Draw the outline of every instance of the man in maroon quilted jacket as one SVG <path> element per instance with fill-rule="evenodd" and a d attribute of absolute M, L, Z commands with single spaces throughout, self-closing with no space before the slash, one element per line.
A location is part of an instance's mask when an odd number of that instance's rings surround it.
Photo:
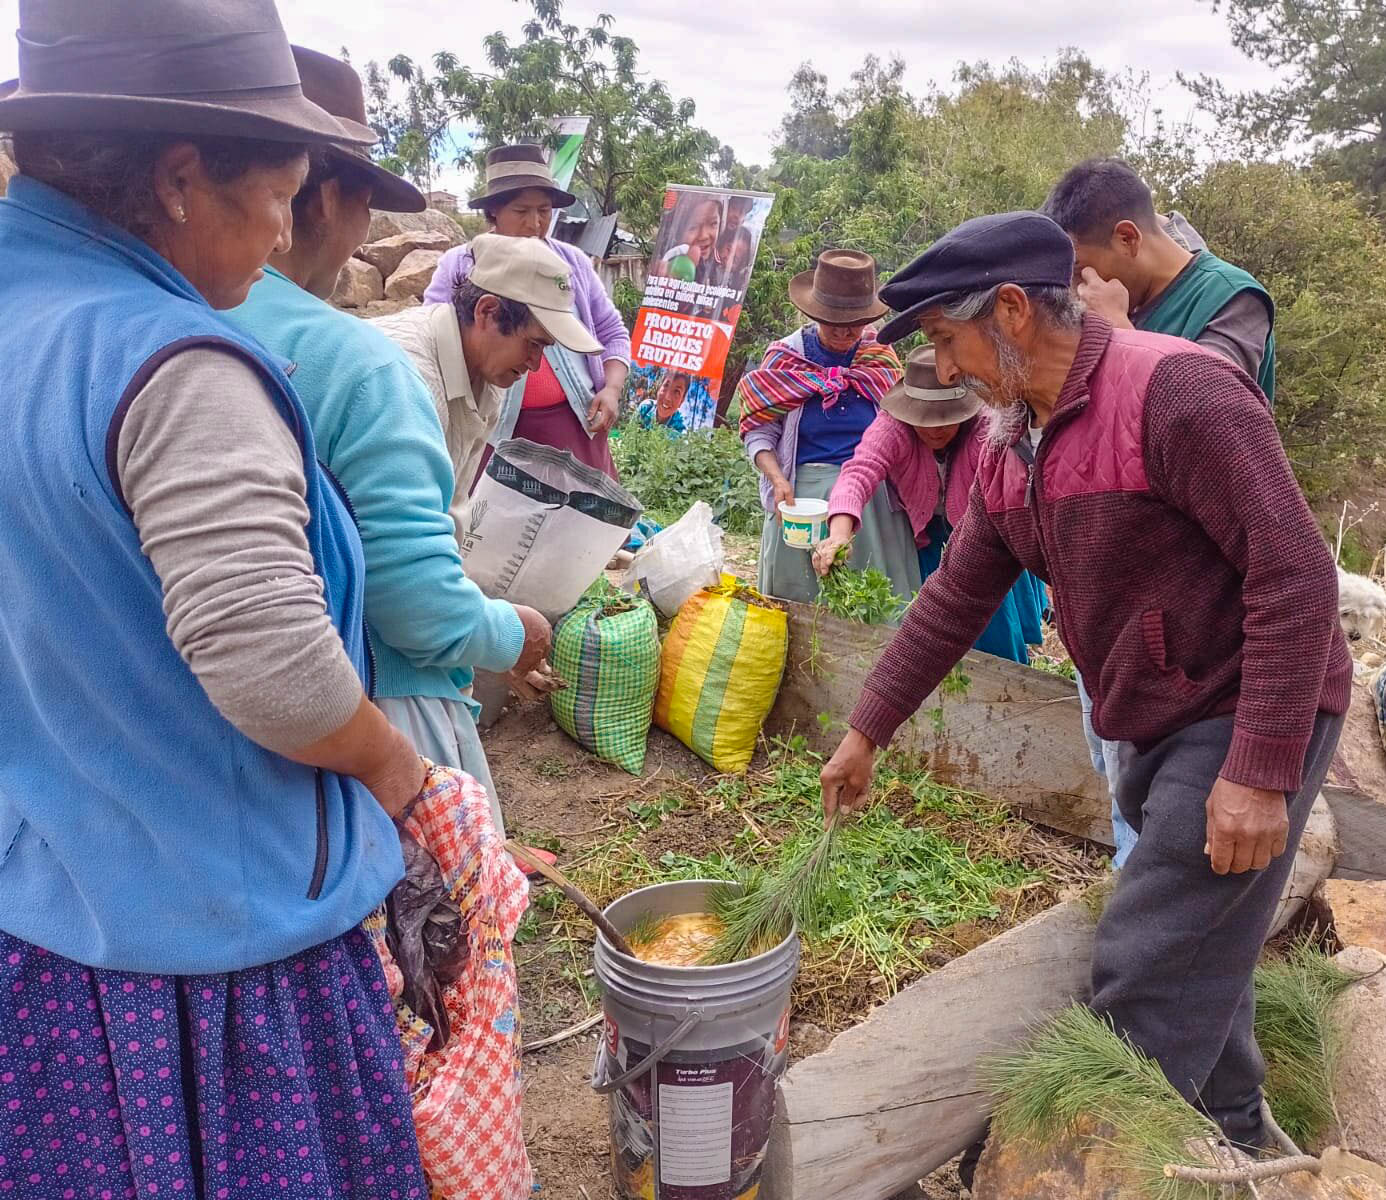
<path fill-rule="evenodd" d="M 842 744 L 822 772 L 824 810 L 851 809 L 866 799 L 875 756 L 970 646 L 1023 568 L 1051 583 L 1059 632 L 1092 694 L 1096 731 L 1123 745 L 1117 803 L 1140 836 L 1097 929 L 1092 965 L 1093 1007 L 1160 1064 L 1175 1088 L 1217 1120 L 1232 1140 L 1252 1147 L 1265 1141 L 1260 1109 L 1264 1065 L 1253 1035 L 1252 974 L 1308 814 L 1334 752 L 1349 698 L 1351 663 L 1337 622 L 1335 566 L 1290 470 L 1265 400 L 1241 369 L 1187 340 L 1114 327 L 1081 309 L 1069 291 L 1074 251 L 1060 227 L 1039 213 L 1012 213 L 966 221 L 895 276 L 880 294 L 899 313 L 879 334 L 888 342 L 921 328 L 936 348 L 939 379 L 976 389 L 987 401 L 991 431 L 964 518 L 865 685 Z"/>

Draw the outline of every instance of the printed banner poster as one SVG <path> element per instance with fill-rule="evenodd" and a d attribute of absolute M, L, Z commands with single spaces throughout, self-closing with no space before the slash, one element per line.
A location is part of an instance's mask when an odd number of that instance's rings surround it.
<path fill-rule="evenodd" d="M 553 118 L 551 122 L 554 132 L 560 139 L 550 155 L 550 169 L 558 186 L 565 190 L 570 188 L 586 134 L 591 118 L 583 116 Z"/>
<path fill-rule="evenodd" d="M 640 421 L 647 426 L 658 423 L 675 432 L 710 427 L 714 421 L 723 371 L 773 196 L 765 193 L 687 186 L 669 186 L 664 197 L 664 213 L 652 255 L 642 302 L 632 333 L 632 387 Z"/>

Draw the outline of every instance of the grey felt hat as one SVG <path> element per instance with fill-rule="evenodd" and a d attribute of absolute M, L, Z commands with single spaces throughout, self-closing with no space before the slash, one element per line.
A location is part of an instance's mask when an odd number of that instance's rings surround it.
<path fill-rule="evenodd" d="M 217 136 L 276 141 L 365 145 L 376 139 L 366 127 L 349 128 L 304 96 L 291 48 L 272 0 L 19 0 L 19 77 L 12 88 L 0 87 L 0 131 L 107 131 Z"/>
<path fill-rule="evenodd" d="M 975 393 L 961 386 L 947 387 L 938 379 L 934 347 L 922 346 L 912 351 L 907 358 L 902 379 L 882 398 L 881 407 L 892 416 L 909 425 L 924 428 L 933 428 L 961 424 L 977 415 L 983 406 L 983 400 Z"/>

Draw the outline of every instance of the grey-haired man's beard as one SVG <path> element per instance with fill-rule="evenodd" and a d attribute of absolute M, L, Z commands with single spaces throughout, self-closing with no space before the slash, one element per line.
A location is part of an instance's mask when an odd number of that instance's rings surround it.
<path fill-rule="evenodd" d="M 980 396 L 986 406 L 983 414 L 988 442 L 994 445 L 1008 446 L 1028 423 L 1029 409 L 1024 396 L 1029 377 L 1028 366 L 1020 349 L 990 323 L 985 328 L 986 335 L 996 349 L 999 379 L 994 387 L 972 376 L 964 376 L 961 383 Z"/>

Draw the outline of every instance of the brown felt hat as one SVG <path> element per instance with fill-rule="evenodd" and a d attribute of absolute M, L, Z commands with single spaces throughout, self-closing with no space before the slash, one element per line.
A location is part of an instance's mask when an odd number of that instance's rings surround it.
<path fill-rule="evenodd" d="M 20 0 L 18 38 L 19 77 L 8 95 L 0 88 L 0 129 L 11 131 L 137 132 L 311 143 L 368 144 L 377 139 L 368 128 L 349 129 L 304 95 L 294 57 L 272 0 Z"/>
<path fill-rule="evenodd" d="M 368 126 L 363 87 L 359 76 L 349 64 L 320 52 L 294 45 L 292 51 L 305 97 L 335 117 L 352 139 L 374 139 L 374 131 Z M 363 147 L 344 141 L 341 145 L 328 148 L 331 156 L 346 162 L 371 180 L 373 186 L 370 201 L 370 208 L 392 212 L 420 212 L 427 208 L 426 198 L 413 184 L 372 161 Z"/>
<path fill-rule="evenodd" d="M 809 318 L 828 324 L 846 324 L 867 323 L 878 319 L 890 310 L 876 296 L 876 265 L 872 256 L 863 252 L 843 249 L 829 249 L 821 253 L 813 270 L 794 275 L 787 287 L 791 303 Z"/>
<path fill-rule="evenodd" d="M 963 423 L 978 414 L 983 406 L 982 397 L 962 386 L 947 387 L 939 379 L 936 368 L 935 351 L 932 346 L 920 346 L 908 354 L 902 379 L 881 400 L 881 408 L 904 423 L 921 428 L 935 428 Z"/>
<path fill-rule="evenodd" d="M 498 147 L 488 152 L 485 169 L 486 183 L 483 191 L 469 199 L 468 207 L 480 210 L 490 202 L 518 191 L 532 188 L 544 190 L 551 194 L 555 208 L 565 208 L 577 202 L 575 195 L 558 187 L 550 170 L 543 148 L 536 144 L 523 143 Z"/>

